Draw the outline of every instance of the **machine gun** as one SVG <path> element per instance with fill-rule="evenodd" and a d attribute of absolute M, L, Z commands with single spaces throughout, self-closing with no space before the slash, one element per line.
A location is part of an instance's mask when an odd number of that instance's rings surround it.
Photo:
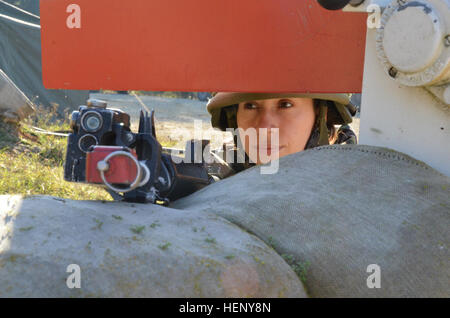
<path fill-rule="evenodd" d="M 141 111 L 140 116 L 138 133 L 133 133 L 130 129 L 130 116 L 121 110 L 108 108 L 105 101 L 91 99 L 77 111 L 72 112 L 70 125 L 72 130 L 68 138 L 68 144 L 64 169 L 64 180 L 74 182 L 81 182 L 104 185 L 115 200 L 166 205 L 171 201 L 190 194 L 215 181 L 208 173 L 204 161 L 192 160 L 201 141 L 202 153 L 209 144 L 208 140 L 199 141 L 191 140 L 187 142 L 184 158 L 178 157 L 172 151 L 164 150 L 156 138 L 154 119 L 154 110 L 150 113 Z"/>

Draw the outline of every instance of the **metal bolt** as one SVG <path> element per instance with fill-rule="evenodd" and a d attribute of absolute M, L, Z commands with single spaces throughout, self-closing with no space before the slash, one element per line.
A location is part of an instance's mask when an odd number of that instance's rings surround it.
<path fill-rule="evenodd" d="M 391 67 L 388 72 L 389 74 L 392 78 L 396 78 L 398 73 L 398 71 L 395 67 Z"/>
<path fill-rule="evenodd" d="M 103 171 L 104 172 L 108 170 L 109 168 L 109 164 L 107 162 L 103 161 L 99 161 L 97 164 L 97 168 L 99 171 Z"/>
<path fill-rule="evenodd" d="M 444 39 L 444 43 L 446 47 L 450 47 L 450 35 L 446 35 Z"/>
<path fill-rule="evenodd" d="M 129 142 L 133 141 L 133 135 L 131 133 L 127 133 L 126 136 L 126 141 Z"/>
<path fill-rule="evenodd" d="M 349 4 L 354 7 L 356 7 L 362 4 L 365 0 L 351 0 Z"/>
<path fill-rule="evenodd" d="M 87 102 L 87 106 L 90 107 L 106 108 L 107 106 L 107 102 L 102 100 L 96 99 L 88 99 Z"/>

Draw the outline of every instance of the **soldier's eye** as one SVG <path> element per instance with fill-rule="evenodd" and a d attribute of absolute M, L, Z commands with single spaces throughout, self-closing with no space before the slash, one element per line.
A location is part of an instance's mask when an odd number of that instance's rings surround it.
<path fill-rule="evenodd" d="M 280 107 L 283 108 L 289 108 L 293 107 L 293 103 L 292 103 L 289 101 L 280 101 Z"/>
<path fill-rule="evenodd" d="M 256 105 L 252 103 L 248 102 L 244 104 L 244 109 L 256 109 Z"/>

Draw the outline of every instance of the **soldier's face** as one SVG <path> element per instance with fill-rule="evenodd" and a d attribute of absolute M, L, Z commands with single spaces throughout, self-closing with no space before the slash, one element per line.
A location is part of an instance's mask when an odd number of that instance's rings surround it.
<path fill-rule="evenodd" d="M 240 136 L 242 144 L 245 148 L 245 151 L 252 161 L 258 164 L 265 163 L 273 159 L 304 150 L 314 124 L 315 116 L 313 100 L 309 98 L 282 98 L 280 99 L 272 99 L 248 101 L 240 103 L 238 107 L 237 118 L 238 127 L 241 131 Z M 252 130 L 256 133 L 257 138 L 252 143 L 251 133 L 244 133 Z M 267 135 L 264 135 L 264 129 L 267 129 Z M 266 158 L 270 155 L 270 160 Z"/>

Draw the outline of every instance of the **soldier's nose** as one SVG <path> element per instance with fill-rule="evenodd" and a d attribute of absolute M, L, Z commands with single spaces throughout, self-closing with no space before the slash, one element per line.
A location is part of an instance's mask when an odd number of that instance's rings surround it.
<path fill-rule="evenodd" d="M 258 117 L 258 121 L 257 128 L 268 128 L 266 129 L 274 128 L 278 127 L 278 120 L 276 114 L 274 114 L 272 110 L 271 110 L 264 109 L 259 112 Z"/>

